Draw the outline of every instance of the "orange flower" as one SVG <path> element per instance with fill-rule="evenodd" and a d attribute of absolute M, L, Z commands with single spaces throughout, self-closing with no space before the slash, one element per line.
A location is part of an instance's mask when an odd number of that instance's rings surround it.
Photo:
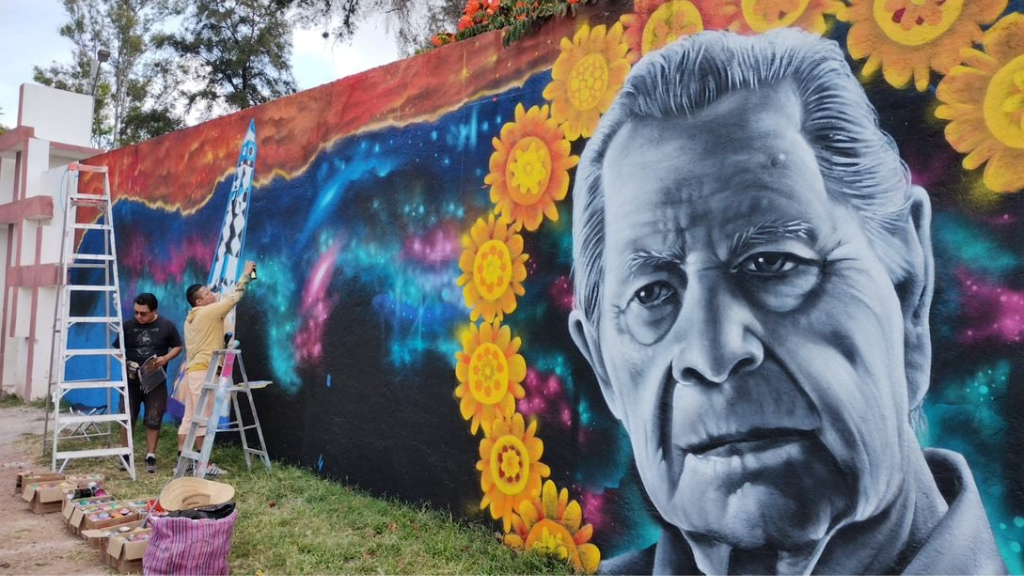
<path fill-rule="evenodd" d="M 553 67 L 552 74 L 553 81 L 544 89 L 543 97 L 552 102 L 552 116 L 561 125 L 568 140 L 573 141 L 581 137 L 591 137 L 601 115 L 606 112 L 625 81 L 631 64 L 624 58 L 628 48 L 622 40 L 623 28 L 620 22 L 609 28 L 602 24 L 591 29 L 588 24 L 583 24 L 570 42 L 568 38 L 561 39 L 561 52 Z"/>
<path fill-rule="evenodd" d="M 548 480 L 543 483 L 542 493 L 522 502 L 517 509 L 518 513 L 512 517 L 512 530 L 503 539 L 508 546 L 520 550 L 534 550 L 569 562 L 575 571 L 590 574 L 596 573 L 600 560 L 600 550 L 589 542 L 593 534 L 593 527 L 589 524 L 582 526 L 582 510 L 577 501 L 568 499 L 568 491 L 564 488 L 559 491 L 553 481 Z"/>
<path fill-rule="evenodd" d="M 476 467 L 481 473 L 481 487 L 484 494 L 480 506 L 481 510 L 489 507 L 492 519 L 502 519 L 505 532 L 510 532 L 514 508 L 540 491 L 542 479 L 550 475 L 550 467 L 540 462 L 543 451 L 543 442 L 535 436 L 537 424 L 534 420 L 527 430 L 521 413 L 514 413 L 510 421 L 496 419 L 489 434 L 485 435 L 479 446 L 480 459 Z"/>
<path fill-rule="evenodd" d="M 974 170 L 985 164 L 983 179 L 985 186 L 995 192 L 1012 192 L 1024 189 L 1024 14 L 1014 13 L 1001 19 L 985 33 L 982 42 L 984 50 L 968 49 L 963 51 L 964 65 L 955 67 L 939 84 L 936 95 L 942 104 L 935 110 L 936 117 L 951 121 L 945 130 L 946 138 L 955 150 L 967 154 L 963 161 L 964 168 Z"/>
<path fill-rule="evenodd" d="M 515 410 L 515 400 L 525 397 L 525 390 L 521 384 L 526 374 L 526 364 L 524 358 L 518 353 L 521 343 L 520 337 L 512 338 L 509 327 L 485 322 L 478 326 L 471 323 L 461 336 L 463 351 L 456 354 L 456 373 L 459 383 L 455 391 L 456 397 L 461 399 L 460 410 L 463 418 L 471 421 L 471 430 L 474 435 L 481 426 L 487 434 L 495 420 L 510 418 Z"/>
<path fill-rule="evenodd" d="M 704 29 L 704 23 L 700 13 L 694 4 L 688 0 L 635 0 L 634 13 L 621 16 L 620 21 L 624 27 L 623 38 L 629 48 L 626 58 L 631 63 L 636 63 L 642 55 L 665 46 L 679 38 L 698 33 Z"/>
<path fill-rule="evenodd" d="M 496 204 L 495 211 L 516 230 L 525 224 L 526 230 L 537 230 L 545 215 L 554 222 L 560 218 L 555 202 L 565 198 L 569 184 L 568 170 L 578 163 L 579 157 L 570 153 L 570 145 L 556 121 L 549 117 L 548 106 L 533 107 L 527 112 L 521 103 L 516 105 L 514 121 L 505 124 L 501 129 L 500 138 L 493 138 L 494 153 L 490 157 L 490 172 L 483 181 L 491 186 L 490 199 Z"/>
<path fill-rule="evenodd" d="M 897 88 L 905 88 L 912 79 L 918 91 L 924 91 L 930 84 L 930 70 L 947 75 L 960 61 L 960 52 L 982 39 L 982 26 L 992 23 L 1006 8 L 1007 0 L 850 0 L 850 7 L 839 11 L 838 18 L 851 24 L 847 39 L 849 54 L 855 59 L 868 58 L 862 72 L 865 77 L 871 77 L 881 69 L 886 82 Z"/>
<path fill-rule="evenodd" d="M 820 35 L 824 34 L 827 29 L 825 14 L 835 14 L 843 8 L 843 4 L 838 0 L 693 0 L 703 16 L 708 29 L 724 29 L 743 34 L 756 34 L 783 27 L 796 27 Z"/>
<path fill-rule="evenodd" d="M 490 215 L 488 220 L 478 219 L 471 229 L 471 233 L 462 237 L 463 250 L 459 263 L 462 274 L 457 280 L 457 286 L 464 286 L 463 294 L 467 307 L 471 309 L 471 320 L 475 321 L 482 316 L 487 323 L 502 318 L 516 309 L 516 295 L 523 296 L 525 292 L 522 283 L 526 276 L 525 262 L 529 258 L 523 251 L 523 237 L 509 230 L 505 222 Z"/>

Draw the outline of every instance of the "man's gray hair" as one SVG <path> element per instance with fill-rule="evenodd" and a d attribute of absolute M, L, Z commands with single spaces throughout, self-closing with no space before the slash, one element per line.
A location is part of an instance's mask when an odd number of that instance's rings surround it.
<path fill-rule="evenodd" d="M 578 308 L 593 327 L 598 325 L 604 266 L 605 211 L 602 167 L 610 142 L 627 121 L 643 118 L 692 117 L 724 95 L 741 89 L 764 89 L 790 82 L 802 105 L 802 132 L 815 154 L 828 194 L 852 206 L 861 216 L 868 237 L 895 285 L 912 269 L 903 249 L 887 249 L 894 241 L 894 234 L 907 227 L 911 197 L 909 172 L 891 138 L 879 128 L 876 111 L 844 59 L 843 52 L 836 43 L 796 29 L 782 29 L 749 38 L 726 32 L 705 32 L 681 40 L 642 59 L 631 71 L 623 88 L 586 147 L 577 170 L 573 195 L 574 283 Z"/>

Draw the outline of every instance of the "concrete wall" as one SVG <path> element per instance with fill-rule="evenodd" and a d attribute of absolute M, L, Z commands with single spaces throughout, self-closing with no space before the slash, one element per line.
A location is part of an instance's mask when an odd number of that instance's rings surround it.
<path fill-rule="evenodd" d="M 272 455 L 340 481 L 494 520 L 513 547 L 558 547 L 581 568 L 595 569 L 599 557 L 630 573 L 787 569 L 852 573 L 961 570 L 1021 572 L 1024 502 L 1021 482 L 1024 266 L 1019 238 L 1024 211 L 1017 127 L 991 133 L 985 114 L 1020 122 L 1019 87 L 1008 81 L 1021 56 L 1019 2 L 905 3 L 878 17 L 867 2 L 835 3 L 819 0 L 780 7 L 772 3 L 671 2 L 601 3 L 575 19 L 558 19 L 507 50 L 493 33 L 92 159 L 112 169 L 124 308 L 140 290 L 157 294 L 162 315 L 183 322 L 186 285 L 207 280 L 243 137 L 254 120 L 259 146 L 244 255 L 257 261 L 260 276 L 238 308 L 237 332 L 250 376 L 275 382 L 257 398 Z M 819 86 L 853 96 L 819 124 L 776 83 L 763 80 L 723 103 L 685 105 L 695 119 L 639 122 L 598 158 L 594 130 L 613 123 L 606 114 L 641 55 L 702 29 L 723 29 L 750 36 L 780 25 L 801 28 L 837 41 L 810 52 L 838 55 Z M 604 231 L 598 323 L 573 290 L 573 273 L 586 265 L 573 236 L 583 179 L 599 176 L 610 188 Z M 703 87 L 759 68 L 745 56 L 666 77 L 679 91 L 696 82 L 695 99 L 723 90 Z M 855 159 L 843 146 L 858 114 L 868 121 Z M 864 93 L 898 152 L 873 128 Z M 628 91 L 641 99 L 663 91 L 641 81 Z M 990 80 L 1002 96 L 997 107 L 982 96 Z M 874 193 L 859 212 L 849 197 Z"/>
<path fill-rule="evenodd" d="M 44 398 L 48 388 L 50 355 L 54 322 L 56 267 L 59 256 L 62 221 L 61 186 L 66 180 L 65 164 L 94 155 L 100 151 L 90 147 L 92 99 L 88 96 L 25 83 L 21 88 L 18 126 L 0 137 L 0 222 L 7 228 L 0 236 L 0 252 L 6 258 L 0 283 L 3 289 L 2 335 L 0 339 L 0 382 L 4 391 L 29 399 Z"/>

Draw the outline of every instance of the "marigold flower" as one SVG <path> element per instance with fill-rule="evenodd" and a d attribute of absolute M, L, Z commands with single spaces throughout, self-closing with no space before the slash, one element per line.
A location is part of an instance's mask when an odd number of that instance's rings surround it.
<path fill-rule="evenodd" d="M 479 452 L 480 459 L 475 467 L 481 472 L 481 487 L 484 494 L 480 506 L 481 510 L 489 508 L 492 518 L 502 520 L 505 532 L 510 532 L 515 508 L 522 502 L 540 492 L 542 479 L 550 476 L 550 468 L 540 461 L 543 451 L 543 442 L 536 437 L 537 421 L 532 421 L 527 429 L 522 414 L 514 413 L 510 420 L 495 420 L 490 433 L 480 441 Z"/>
<path fill-rule="evenodd" d="M 844 4 L 838 0 L 693 0 L 703 17 L 706 29 L 723 29 L 742 34 L 756 34 L 783 27 L 797 27 L 819 35 L 824 34 L 827 29 L 825 15 L 834 15 L 844 8 Z"/>
<path fill-rule="evenodd" d="M 620 21 L 624 27 L 623 39 L 629 47 L 626 59 L 631 63 L 637 62 L 641 56 L 673 42 L 679 38 L 698 33 L 705 29 L 702 16 L 694 4 L 688 0 L 635 0 L 634 13 L 621 16 Z"/>
<path fill-rule="evenodd" d="M 862 72 L 865 77 L 871 77 L 881 69 L 885 80 L 895 88 L 905 88 L 912 79 L 918 92 L 929 87 L 931 70 L 947 75 L 960 61 L 960 51 L 982 40 L 982 26 L 992 23 L 1006 8 L 1007 0 L 850 0 L 850 6 L 838 12 L 839 19 L 851 24 L 847 39 L 848 51 L 855 60 L 867 58 Z"/>
<path fill-rule="evenodd" d="M 462 241 L 464 249 L 459 262 L 463 274 L 457 279 L 457 285 L 464 286 L 463 292 L 466 304 L 471 310 L 471 320 L 475 321 L 481 317 L 488 322 L 502 318 L 516 309 L 516 297 L 526 294 L 522 284 L 526 277 L 525 263 L 529 256 L 523 253 L 523 236 L 509 230 L 507 223 L 490 215 L 487 221 L 479 218 L 468 235 L 464 235 Z"/>
<path fill-rule="evenodd" d="M 578 572 L 590 574 L 597 572 L 601 557 L 599 548 L 589 542 L 593 534 L 593 528 L 591 524 L 582 525 L 582 509 L 577 501 L 569 500 L 567 488 L 559 490 L 553 481 L 548 480 L 543 483 L 542 493 L 520 503 L 512 520 L 512 530 L 503 538 L 506 544 L 517 550 L 532 550 L 547 554 L 568 562 Z"/>
<path fill-rule="evenodd" d="M 985 165 L 983 180 L 986 187 L 996 192 L 1012 192 L 1024 189 L 1024 14 L 1012 13 L 1001 19 L 985 33 L 982 42 L 984 50 L 968 49 L 963 51 L 963 65 L 955 67 L 938 85 L 936 95 L 941 104 L 934 112 L 938 118 L 950 121 L 945 130 L 946 139 L 957 151 L 968 154 L 963 161 L 964 169 L 973 170 Z"/>
<path fill-rule="evenodd" d="M 556 203 L 566 197 L 570 180 L 568 170 L 578 163 L 578 157 L 570 153 L 571 146 L 557 122 L 549 117 L 548 106 L 533 106 L 527 112 L 522 104 L 517 104 L 513 121 L 502 126 L 499 138 L 493 138 L 494 151 L 489 162 L 490 171 L 483 181 L 490 186 L 490 199 L 496 204 L 495 211 L 516 228 L 523 226 L 532 231 L 537 229 L 545 216 L 554 221 L 559 219 Z"/>
<path fill-rule="evenodd" d="M 552 102 L 552 115 L 562 126 L 567 139 L 573 141 L 581 137 L 591 137 L 601 115 L 607 111 L 623 84 L 631 64 L 624 58 L 628 48 L 622 39 L 623 29 L 621 22 L 609 28 L 602 24 L 591 29 L 588 24 L 583 24 L 572 39 L 565 38 L 561 39 L 561 52 L 554 65 L 552 72 L 553 81 L 544 89 L 543 97 Z"/>
<path fill-rule="evenodd" d="M 457 353 L 456 373 L 459 383 L 455 391 L 456 397 L 460 399 L 460 411 L 463 418 L 471 421 L 471 432 L 475 435 L 480 427 L 488 434 L 495 420 L 510 418 L 515 411 L 515 400 L 524 398 L 525 392 L 522 383 L 526 375 L 526 364 L 524 358 L 518 353 L 521 343 L 520 337 L 512 338 L 509 326 L 501 326 L 499 322 L 489 323 L 484 321 L 479 327 L 471 323 L 461 336 L 463 351 Z"/>

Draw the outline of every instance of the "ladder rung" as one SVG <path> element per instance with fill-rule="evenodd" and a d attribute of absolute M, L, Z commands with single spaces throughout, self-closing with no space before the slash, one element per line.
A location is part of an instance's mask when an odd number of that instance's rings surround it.
<path fill-rule="evenodd" d="M 114 260 L 114 256 L 107 254 L 78 253 L 76 253 L 71 256 L 73 260 L 74 259 L 93 260 L 110 261 Z M 69 266 L 74 265 L 69 263 Z"/>
<path fill-rule="evenodd" d="M 72 458 L 83 458 L 109 456 L 127 456 L 131 454 L 131 450 L 127 447 L 116 447 L 112 448 L 95 449 L 87 450 L 63 451 L 57 451 L 54 457 L 58 460 Z"/>
<path fill-rule="evenodd" d="M 110 285 L 81 285 L 67 284 L 63 286 L 68 290 L 72 291 L 95 292 L 103 292 L 116 291 L 118 286 Z"/>
<path fill-rule="evenodd" d="M 67 266 L 68 268 L 81 269 L 102 269 L 107 267 L 107 264 L 93 263 L 68 263 Z"/>
<path fill-rule="evenodd" d="M 188 450 L 182 450 L 180 457 L 198 461 L 201 457 L 201 453 L 196 451 Z"/>
<path fill-rule="evenodd" d="M 121 356 L 121 349 L 105 348 L 101 349 L 70 349 L 66 350 L 65 355 L 68 356 L 85 355 L 89 356 L 102 355 L 114 355 Z"/>
<path fill-rule="evenodd" d="M 69 196 L 71 200 L 75 201 L 86 202 L 99 202 L 108 200 L 110 198 L 106 195 L 102 194 L 86 194 L 79 193 L 75 194 L 72 194 Z"/>
<path fill-rule="evenodd" d="M 96 317 L 80 316 L 68 317 L 68 323 L 116 323 L 122 321 L 116 317 L 104 317 L 98 316 Z"/>
<path fill-rule="evenodd" d="M 109 230 L 113 228 L 109 225 L 103 224 L 95 224 L 73 223 L 70 227 L 75 229 L 86 230 Z"/>
<path fill-rule="evenodd" d="M 68 416 L 61 414 L 56 420 L 58 429 L 68 425 L 88 423 L 101 423 L 106 422 L 127 423 L 129 418 L 128 414 L 118 413 L 113 414 L 105 414 L 83 415 Z"/>
<path fill-rule="evenodd" d="M 68 381 L 60 382 L 59 385 L 62 390 L 90 389 L 95 388 L 110 388 L 126 386 L 121 380 L 79 380 L 77 381 Z"/>

